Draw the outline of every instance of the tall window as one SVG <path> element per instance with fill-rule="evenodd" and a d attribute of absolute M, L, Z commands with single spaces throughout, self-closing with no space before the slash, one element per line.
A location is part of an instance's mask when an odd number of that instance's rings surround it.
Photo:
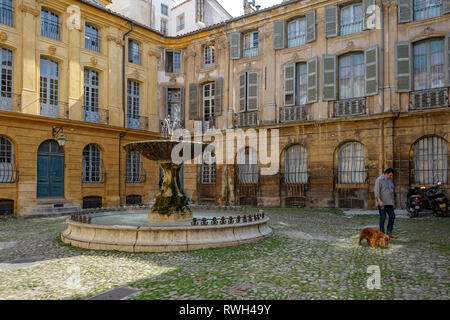
<path fill-rule="evenodd" d="M 434 39 L 420 42 L 414 45 L 414 89 L 417 90 L 437 88 L 444 87 L 445 80 L 444 61 L 444 43 L 443 39 Z"/>
<path fill-rule="evenodd" d="M 177 32 L 183 30 L 185 27 L 185 17 L 184 13 L 182 14 L 178 16 L 177 15 L 176 22 L 176 28 Z"/>
<path fill-rule="evenodd" d="M 306 18 L 300 18 L 288 23 L 288 46 L 289 48 L 298 46 L 306 43 Z"/>
<path fill-rule="evenodd" d="M 13 11 L 12 0 L 0 0 L 0 23 L 4 25 L 11 26 L 12 28 L 13 24 Z"/>
<path fill-rule="evenodd" d="M 307 100 L 307 64 L 305 63 L 297 63 L 296 66 L 296 74 L 295 79 L 296 77 L 295 88 L 295 101 L 297 106 L 304 105 L 306 104 Z"/>
<path fill-rule="evenodd" d="M 170 50 L 166 51 L 166 56 L 165 71 L 168 73 L 180 73 L 181 71 L 181 52 L 175 51 L 168 51 Z"/>
<path fill-rule="evenodd" d="M 215 83 L 209 83 L 203 86 L 203 122 L 204 120 L 203 126 L 204 130 L 209 130 L 207 129 L 212 128 L 213 123 L 210 122 L 214 121 L 215 106 Z"/>
<path fill-rule="evenodd" d="M 442 15 L 442 0 L 414 0 L 414 20 L 421 20 L 431 18 Z"/>
<path fill-rule="evenodd" d="M 339 99 L 345 99 L 356 98 L 364 96 L 365 86 L 364 53 L 354 53 L 339 57 Z"/>
<path fill-rule="evenodd" d="M 204 47 L 203 58 L 203 63 L 204 67 L 209 67 L 214 65 L 215 63 L 215 46 L 213 45 L 208 45 Z"/>
<path fill-rule="evenodd" d="M 99 52 L 100 52 L 100 41 L 99 32 L 97 28 L 86 23 L 85 28 L 85 48 L 92 51 Z"/>
<path fill-rule="evenodd" d="M 448 184 L 448 157 L 447 142 L 443 139 L 439 137 L 427 137 L 418 141 L 414 146 L 415 184 L 434 184 L 440 182 L 444 184 Z"/>
<path fill-rule="evenodd" d="M 258 55 L 258 32 L 251 32 L 244 35 L 244 45 L 243 56 L 246 57 L 253 57 Z"/>
<path fill-rule="evenodd" d="M 12 51 L 4 48 L 0 48 L 1 70 L 0 105 L 0 110 L 13 111 L 13 55 Z"/>
<path fill-rule="evenodd" d="M 306 148 L 300 145 L 294 145 L 285 150 L 285 184 L 306 184 L 308 180 L 307 167 L 307 152 Z"/>
<path fill-rule="evenodd" d="M 179 88 L 168 88 L 167 95 L 167 115 L 169 115 L 171 120 L 173 120 L 177 119 L 181 121 L 183 119 L 182 110 L 182 90 Z"/>
<path fill-rule="evenodd" d="M 338 184 L 361 184 L 365 183 L 365 167 L 364 146 L 357 142 L 350 142 L 341 146 L 338 152 Z"/>
<path fill-rule="evenodd" d="M 196 0 L 196 22 L 204 22 L 204 0 Z"/>
<path fill-rule="evenodd" d="M 168 16 L 168 6 L 163 4 L 161 4 L 161 14 Z"/>
<path fill-rule="evenodd" d="M 89 144 L 84 148 L 83 153 L 83 183 L 100 183 L 101 181 L 102 168 L 101 165 L 102 161 L 101 156 L 101 150 L 97 145 L 93 144 Z"/>
<path fill-rule="evenodd" d="M 139 153 L 135 151 L 133 151 L 126 154 L 126 182 L 129 183 L 141 183 L 142 179 L 141 172 L 142 174 L 142 168 L 141 157 Z"/>
<path fill-rule="evenodd" d="M 60 29 L 59 16 L 56 14 L 48 10 L 44 9 L 42 9 L 41 14 L 41 35 L 48 38 L 56 40 L 60 40 Z"/>
<path fill-rule="evenodd" d="M 57 62 L 44 58 L 40 58 L 40 114 L 44 116 L 59 117 L 59 66 Z"/>
<path fill-rule="evenodd" d="M 160 29 L 161 33 L 166 34 L 167 34 L 168 30 L 168 23 L 166 19 L 161 18 L 161 25 Z"/>
<path fill-rule="evenodd" d="M 14 150 L 12 142 L 8 139 L 6 137 L 0 136 L 0 183 L 9 183 L 13 182 L 14 172 Z"/>
<path fill-rule="evenodd" d="M 215 184 L 216 182 L 216 158 L 209 152 L 203 157 L 202 172 L 201 170 L 202 178 L 202 184 Z"/>
<path fill-rule="evenodd" d="M 352 4 L 341 8 L 341 12 L 340 33 L 342 36 L 362 31 L 363 17 L 363 9 L 361 3 Z"/>
<path fill-rule="evenodd" d="M 128 128 L 135 129 L 141 129 L 140 118 L 140 108 L 141 100 L 140 83 L 132 80 L 128 80 L 128 102 L 127 109 L 128 107 L 127 114 L 128 124 Z"/>
<path fill-rule="evenodd" d="M 86 68 L 84 71 L 84 117 L 85 121 L 89 122 L 98 123 L 100 122 L 99 107 L 100 109 L 99 96 L 100 96 L 99 92 L 100 88 L 99 83 L 99 72 Z"/>
<path fill-rule="evenodd" d="M 239 95 L 240 100 L 239 105 L 239 112 L 254 111 L 258 111 L 258 85 L 259 81 L 258 76 L 258 72 L 254 71 L 250 71 L 241 74 L 239 78 L 239 88 L 240 86 Z"/>
<path fill-rule="evenodd" d="M 129 39 L 128 44 L 128 61 L 131 63 L 140 65 L 141 63 L 141 53 L 140 46 L 136 41 Z"/>
<path fill-rule="evenodd" d="M 240 150 L 237 157 L 238 163 L 238 175 L 240 184 L 258 184 L 258 170 L 257 155 L 255 149 L 248 147 Z"/>

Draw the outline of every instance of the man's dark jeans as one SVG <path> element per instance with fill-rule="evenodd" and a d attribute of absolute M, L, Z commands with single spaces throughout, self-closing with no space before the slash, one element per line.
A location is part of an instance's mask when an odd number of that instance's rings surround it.
<path fill-rule="evenodd" d="M 384 229 L 386 217 L 386 213 L 389 217 L 387 228 L 387 235 L 391 235 L 393 231 L 394 222 L 395 220 L 395 216 L 394 207 L 392 206 L 385 205 L 382 209 L 379 205 L 378 208 L 380 215 L 380 231 L 384 233 Z"/>

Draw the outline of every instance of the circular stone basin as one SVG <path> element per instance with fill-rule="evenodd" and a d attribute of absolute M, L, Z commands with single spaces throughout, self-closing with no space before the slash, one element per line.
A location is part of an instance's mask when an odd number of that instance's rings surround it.
<path fill-rule="evenodd" d="M 258 213 L 259 219 L 255 219 L 252 213 L 252 221 L 243 222 L 243 215 L 249 215 L 242 211 L 207 211 L 194 209 L 194 216 L 192 221 L 168 223 L 153 223 L 147 221 L 147 213 L 140 213 L 136 211 L 131 211 L 127 213 L 114 213 L 91 216 L 91 224 L 68 220 L 68 228 L 60 235 L 63 242 L 81 248 L 97 250 L 115 250 L 127 252 L 156 252 L 185 251 L 218 247 L 234 246 L 258 241 L 273 234 L 268 225 L 269 218 Z M 207 219 L 208 225 L 202 225 L 202 218 Z M 212 218 L 217 217 L 217 224 L 212 224 Z M 221 224 L 221 217 L 226 217 L 225 224 Z M 193 219 L 197 219 L 197 225 L 192 225 Z M 233 217 L 233 223 L 229 223 L 229 217 Z M 239 215 L 241 217 L 240 221 L 236 222 Z"/>

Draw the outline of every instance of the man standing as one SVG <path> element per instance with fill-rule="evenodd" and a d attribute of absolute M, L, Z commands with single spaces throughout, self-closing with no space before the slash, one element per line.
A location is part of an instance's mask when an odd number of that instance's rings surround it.
<path fill-rule="evenodd" d="M 394 170 L 391 168 L 389 168 L 384 171 L 384 174 L 377 178 L 375 185 L 375 196 L 380 216 L 380 231 L 384 233 L 384 225 L 385 227 L 386 213 L 389 217 L 387 228 L 387 235 L 391 238 L 396 238 L 398 237 L 392 234 L 394 225 L 395 218 L 394 205 L 394 185 L 392 181 L 393 180 Z"/>

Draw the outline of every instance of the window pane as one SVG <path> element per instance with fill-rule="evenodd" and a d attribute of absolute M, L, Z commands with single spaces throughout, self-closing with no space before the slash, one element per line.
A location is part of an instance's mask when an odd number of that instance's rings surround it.
<path fill-rule="evenodd" d="M 421 20 L 439 16 L 442 14 L 442 1 L 440 0 L 414 0 L 414 20 Z"/>

